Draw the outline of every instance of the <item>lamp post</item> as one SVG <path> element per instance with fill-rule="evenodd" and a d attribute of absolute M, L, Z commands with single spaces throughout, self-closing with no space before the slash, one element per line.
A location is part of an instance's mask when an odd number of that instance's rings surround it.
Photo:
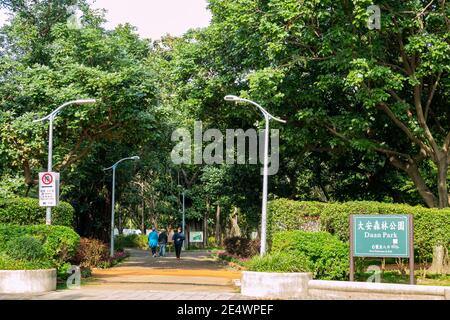
<path fill-rule="evenodd" d="M 178 185 L 178 187 L 181 191 L 182 189 L 182 232 L 185 236 L 186 235 L 185 228 L 185 189 L 180 185 Z M 186 241 L 183 241 L 182 249 L 185 250 L 185 242 L 188 240 L 184 240 Z"/>
<path fill-rule="evenodd" d="M 95 103 L 97 101 L 94 99 L 84 99 L 80 100 L 76 100 L 65 103 L 60 106 L 45 117 L 40 119 L 35 120 L 32 122 L 39 122 L 47 120 L 49 121 L 49 130 L 48 153 L 48 172 L 52 172 L 52 156 L 53 134 L 53 123 L 55 118 L 61 110 L 65 107 L 69 105 L 76 104 L 80 105 L 85 104 Z M 51 226 L 51 207 L 46 207 L 46 224 Z"/>
<path fill-rule="evenodd" d="M 114 255 L 114 227 L 115 207 L 115 174 L 117 166 L 122 162 L 128 160 L 138 160 L 141 158 L 138 156 L 132 156 L 134 157 L 130 157 L 124 158 L 118 161 L 112 166 L 108 168 L 102 169 L 105 171 L 112 169 L 113 174 L 112 185 L 112 198 L 111 219 L 111 239 L 110 252 L 110 256 L 113 257 Z"/>
<path fill-rule="evenodd" d="M 264 117 L 265 121 L 265 133 L 264 150 L 263 185 L 262 208 L 261 235 L 261 242 L 260 255 L 264 256 L 266 252 L 266 239 L 267 217 L 267 208 L 268 186 L 268 158 L 269 136 L 269 123 L 271 119 L 282 123 L 286 123 L 286 121 L 273 116 L 268 112 L 261 106 L 254 101 L 242 98 L 232 95 L 227 95 L 225 98 L 226 101 L 235 102 L 244 102 L 249 103 L 257 107 L 262 113 Z"/>

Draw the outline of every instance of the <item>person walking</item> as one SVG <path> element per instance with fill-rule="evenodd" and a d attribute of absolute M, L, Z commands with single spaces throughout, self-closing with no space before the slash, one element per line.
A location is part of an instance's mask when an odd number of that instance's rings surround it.
<path fill-rule="evenodd" d="M 185 241 L 185 237 L 182 231 L 181 227 L 179 227 L 178 230 L 173 236 L 174 243 L 176 254 L 177 259 L 180 260 L 181 251 L 183 244 L 184 239 Z"/>
<path fill-rule="evenodd" d="M 158 234 L 155 227 L 153 227 L 152 230 L 153 231 L 149 233 L 148 238 L 148 242 L 152 252 L 153 257 L 156 257 L 156 251 L 158 243 Z"/>
<path fill-rule="evenodd" d="M 166 245 L 168 241 L 168 237 L 166 232 L 165 229 L 162 229 L 159 235 L 158 240 L 160 249 L 159 252 L 159 256 L 161 257 L 165 257 Z"/>

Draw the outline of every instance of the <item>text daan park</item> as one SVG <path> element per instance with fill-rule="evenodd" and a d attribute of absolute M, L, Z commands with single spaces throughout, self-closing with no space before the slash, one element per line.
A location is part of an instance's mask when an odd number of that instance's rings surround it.
<path fill-rule="evenodd" d="M 238 164 L 258 164 L 258 157 L 260 164 L 263 164 L 264 154 L 264 136 L 265 130 L 259 130 L 259 134 L 255 129 L 249 129 L 245 131 L 242 129 L 227 129 L 225 137 L 225 147 L 226 151 L 224 156 L 224 136 L 220 130 L 216 129 L 208 129 L 203 133 L 201 121 L 196 121 L 194 125 L 194 137 L 193 141 L 189 130 L 185 128 L 179 128 L 172 133 L 172 142 L 178 142 L 171 152 L 171 158 L 174 164 L 205 164 L 209 165 L 216 164 L 225 164 L 229 165 Z M 279 129 L 272 129 L 270 132 L 270 145 L 268 163 L 269 166 L 268 175 L 275 175 L 279 169 Z M 246 160 L 246 141 L 248 141 L 248 163 Z M 203 150 L 202 149 L 204 142 L 211 142 Z M 260 173 L 263 174 L 263 169 Z"/>

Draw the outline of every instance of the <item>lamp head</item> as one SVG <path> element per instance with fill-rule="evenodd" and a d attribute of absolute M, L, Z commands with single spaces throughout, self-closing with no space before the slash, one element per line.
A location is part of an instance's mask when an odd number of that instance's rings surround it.
<path fill-rule="evenodd" d="M 237 102 L 241 100 L 242 99 L 238 97 L 233 95 L 227 95 L 227 97 L 226 95 L 224 99 L 227 101 L 236 102 Z"/>
<path fill-rule="evenodd" d="M 140 157 L 138 156 L 134 156 L 129 159 L 136 160 L 140 160 Z"/>
<path fill-rule="evenodd" d="M 96 103 L 96 99 L 84 99 L 80 100 L 76 100 L 76 104 L 87 104 Z"/>

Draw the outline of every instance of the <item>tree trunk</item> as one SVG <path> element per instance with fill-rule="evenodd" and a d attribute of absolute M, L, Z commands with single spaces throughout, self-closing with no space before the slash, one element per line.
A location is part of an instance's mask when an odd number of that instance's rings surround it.
<path fill-rule="evenodd" d="M 450 272 L 450 268 L 448 258 L 448 252 L 446 247 L 442 245 L 438 245 L 434 247 L 433 252 L 433 260 L 432 265 L 429 269 L 428 271 L 432 273 L 441 274 L 446 274 Z"/>
<path fill-rule="evenodd" d="M 204 215 L 203 224 L 204 241 L 203 242 L 204 248 L 207 248 L 208 244 L 208 220 L 210 204 L 209 203 L 209 199 L 206 199 L 206 210 Z"/>
<path fill-rule="evenodd" d="M 442 156 L 437 165 L 438 169 L 438 188 L 439 204 L 439 208 L 445 208 L 449 206 L 448 198 L 449 199 L 447 184 L 448 162 L 446 155 L 442 155 Z"/>
<path fill-rule="evenodd" d="M 221 209 L 220 204 L 217 205 L 216 214 L 216 224 L 215 231 L 216 243 L 219 247 L 221 244 L 221 230 L 220 219 Z"/>
<path fill-rule="evenodd" d="M 430 191 L 422 177 L 415 161 L 411 159 L 409 162 L 405 163 L 401 161 L 395 157 L 390 157 L 389 160 L 391 164 L 400 169 L 406 172 L 416 187 L 420 195 L 423 199 L 428 207 L 433 208 L 438 207 L 438 200 L 432 192 Z"/>
<path fill-rule="evenodd" d="M 238 208 L 236 207 L 234 207 L 234 211 L 232 216 L 231 217 L 231 225 L 230 236 L 233 237 L 241 237 L 241 232 L 240 228 L 238 224 Z"/>

